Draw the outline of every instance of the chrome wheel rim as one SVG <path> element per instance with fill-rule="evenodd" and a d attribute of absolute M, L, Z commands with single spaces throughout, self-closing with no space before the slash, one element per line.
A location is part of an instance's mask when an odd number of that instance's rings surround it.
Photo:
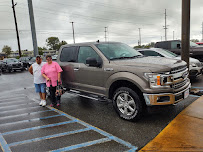
<path fill-rule="evenodd" d="M 134 113 L 136 109 L 136 105 L 134 100 L 129 94 L 125 93 L 120 93 L 122 94 L 119 94 L 116 101 L 117 105 L 118 108 L 121 113 L 125 115 L 129 115 L 128 116 L 133 114 Z"/>

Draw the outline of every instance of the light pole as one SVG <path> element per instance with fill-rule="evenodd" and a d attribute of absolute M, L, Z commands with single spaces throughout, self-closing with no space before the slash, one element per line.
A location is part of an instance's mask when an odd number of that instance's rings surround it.
<path fill-rule="evenodd" d="M 73 40 L 75 44 L 75 38 L 74 31 L 74 27 L 73 23 L 75 22 L 69 22 L 72 23 L 73 36 Z"/>

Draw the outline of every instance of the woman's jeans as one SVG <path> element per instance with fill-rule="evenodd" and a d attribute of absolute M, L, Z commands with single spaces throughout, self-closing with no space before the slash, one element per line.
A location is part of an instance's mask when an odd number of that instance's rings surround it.
<path fill-rule="evenodd" d="M 52 104 L 54 105 L 60 102 L 60 98 L 62 97 L 58 96 L 56 98 L 56 86 L 54 87 L 52 87 L 52 84 L 49 88 L 50 95 Z"/>

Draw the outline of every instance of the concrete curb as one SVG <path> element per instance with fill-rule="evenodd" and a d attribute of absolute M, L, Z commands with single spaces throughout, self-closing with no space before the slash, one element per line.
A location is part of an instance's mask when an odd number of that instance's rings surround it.
<path fill-rule="evenodd" d="M 138 152 L 158 152 L 176 152 L 181 151 L 181 152 L 185 151 L 190 152 L 197 152 L 203 151 L 203 96 L 199 98 L 190 105 L 185 109 L 173 120 L 151 141 L 144 147 Z"/>

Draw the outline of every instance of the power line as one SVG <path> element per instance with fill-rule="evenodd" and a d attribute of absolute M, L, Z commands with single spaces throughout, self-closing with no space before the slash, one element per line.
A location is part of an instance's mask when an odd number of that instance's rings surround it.
<path fill-rule="evenodd" d="M 50 8 L 45 9 L 45 8 L 42 10 L 41 8 L 40 10 L 44 12 L 47 12 L 45 11 L 44 10 L 50 11 L 46 13 L 54 12 L 51 14 L 56 14 L 55 10 L 50 10 Z M 131 15 L 133 14 L 121 14 L 124 15 L 130 15 L 131 17 L 135 16 L 134 17 L 151 17 L 149 16 L 137 16 Z M 48 2 L 56 4 L 59 4 L 64 6 L 65 5 L 61 3 L 57 3 L 48 1 Z M 64 14 L 65 13 L 66 17 L 68 12 L 57 11 L 59 12 L 57 13 L 63 13 Z M 73 15 L 77 15 L 77 16 L 82 14 L 79 14 L 73 13 Z M 119 14 L 120 16 L 121 13 L 114 12 L 112 13 Z M 87 17 L 92 17 L 90 16 L 84 16 Z M 38 9 L 40 8 L 35 8 Z M 113 12 L 108 12 L 111 13 Z M 150 15 L 152 14 L 151 12 Z M 104 12 L 103 10 L 102 12 Z M 146 15 L 146 13 L 144 14 Z M 70 4 L 69 5 L 70 7 Z M 77 6 L 78 8 L 78 5 Z"/>
<path fill-rule="evenodd" d="M 129 12 L 135 11 L 135 8 L 128 8 L 118 7 L 114 7 L 108 4 L 107 6 L 105 3 L 99 3 L 94 1 L 92 4 L 90 1 L 76 0 L 78 1 L 73 1 L 76 2 L 82 3 L 80 2 L 85 3 L 92 5 L 95 5 L 96 2 L 97 6 L 102 6 L 110 8 L 118 9 L 119 11 L 124 10 L 131 11 Z M 43 0 L 50 3 L 61 5 L 64 6 L 64 3 L 58 3 L 46 0 Z M 142 12 L 145 14 L 148 12 L 151 14 L 153 13 L 148 11 L 144 11 Z M 156 12 L 156 13 L 161 15 L 161 12 Z M 77 5 L 76 5 L 77 7 L 79 6 Z M 72 4 L 67 4 L 70 5 Z"/>

